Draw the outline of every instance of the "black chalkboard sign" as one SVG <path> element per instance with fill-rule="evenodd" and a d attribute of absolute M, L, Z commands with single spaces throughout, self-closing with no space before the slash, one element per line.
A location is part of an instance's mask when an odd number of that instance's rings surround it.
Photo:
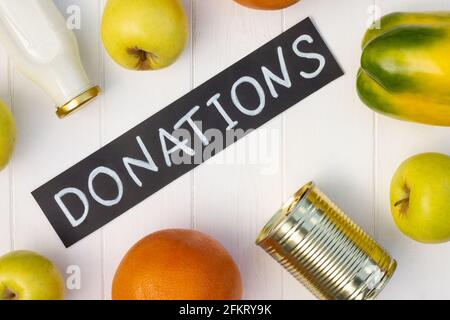
<path fill-rule="evenodd" d="M 337 78 L 342 76 L 343 72 L 309 18 L 301 22 L 151 117 L 39 188 L 32 193 L 34 197 L 67 248 L 105 225 L 162 188 L 227 147 L 230 143 L 213 148 L 206 132 L 213 129 L 225 136 L 234 130 L 245 132 L 257 128 Z"/>

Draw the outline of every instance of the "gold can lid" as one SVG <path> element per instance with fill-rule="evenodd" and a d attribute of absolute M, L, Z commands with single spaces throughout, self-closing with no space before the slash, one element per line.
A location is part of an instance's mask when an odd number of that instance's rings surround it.
<path fill-rule="evenodd" d="M 61 119 L 65 118 L 81 108 L 94 99 L 102 92 L 99 86 L 96 86 L 89 89 L 65 104 L 57 108 L 56 115 Z"/>

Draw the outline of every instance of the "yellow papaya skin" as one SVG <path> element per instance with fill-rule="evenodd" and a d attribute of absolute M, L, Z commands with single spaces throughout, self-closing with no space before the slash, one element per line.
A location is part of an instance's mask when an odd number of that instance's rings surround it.
<path fill-rule="evenodd" d="M 368 42 L 382 34 L 401 26 L 411 25 L 422 26 L 435 26 L 441 24 L 450 24 L 450 12 L 424 12 L 414 13 L 396 12 L 384 16 L 379 20 L 374 23 L 374 28 L 368 30 L 365 35 L 362 42 L 362 49 L 366 46 Z"/>
<path fill-rule="evenodd" d="M 441 12 L 437 13 L 397 13 L 381 18 L 381 28 L 367 31 L 363 41 L 363 52 L 361 60 L 361 68 L 358 74 L 357 85 L 358 94 L 364 103 L 374 110 L 397 119 L 441 126 L 450 126 L 450 13 Z"/>
<path fill-rule="evenodd" d="M 386 90 L 377 82 L 371 78 L 360 68 L 357 79 L 357 89 L 359 97 L 368 107 L 377 112 L 390 117 L 400 120 L 408 121 L 437 126 L 450 126 L 450 106 L 447 104 L 432 103 L 422 101 L 413 94 L 409 93 L 405 94 L 393 94 Z"/>

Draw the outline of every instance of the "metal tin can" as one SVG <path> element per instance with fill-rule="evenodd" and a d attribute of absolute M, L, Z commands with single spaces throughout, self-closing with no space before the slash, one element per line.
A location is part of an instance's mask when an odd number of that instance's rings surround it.
<path fill-rule="evenodd" d="M 300 189 L 275 215 L 264 228 L 257 239 L 257 244 L 267 252 L 320 299 L 343 300 L 367 300 L 374 299 L 382 290 L 395 271 L 397 265 L 395 260 L 365 232 L 349 218 L 311 182 Z"/>

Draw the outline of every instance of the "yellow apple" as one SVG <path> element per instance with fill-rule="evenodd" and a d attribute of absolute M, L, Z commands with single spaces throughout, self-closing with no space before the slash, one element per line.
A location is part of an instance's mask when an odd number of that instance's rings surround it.
<path fill-rule="evenodd" d="M 135 70 L 154 70 L 166 67 L 174 63 L 181 54 L 186 46 L 189 32 L 188 19 L 181 0 L 108 0 L 104 11 L 102 23 L 102 37 L 104 46 L 114 61 L 125 68 Z"/>
<path fill-rule="evenodd" d="M 14 251 L 0 258 L 0 300 L 63 300 L 65 288 L 63 278 L 61 274 L 54 264 L 46 258 L 36 253 L 29 251 Z"/>
<path fill-rule="evenodd" d="M 391 184 L 391 209 L 393 217 L 397 225 L 402 232 L 414 240 L 425 243 L 440 243 L 450 241 L 450 156 L 436 153 L 426 153 L 414 156 L 402 163 L 393 177 Z"/>
<path fill-rule="evenodd" d="M 11 112 L 9 108 L 0 100 L 0 170 L 4 169 L 8 163 L 13 153 L 15 145 L 16 137 L 16 128 L 15 121 Z"/>

